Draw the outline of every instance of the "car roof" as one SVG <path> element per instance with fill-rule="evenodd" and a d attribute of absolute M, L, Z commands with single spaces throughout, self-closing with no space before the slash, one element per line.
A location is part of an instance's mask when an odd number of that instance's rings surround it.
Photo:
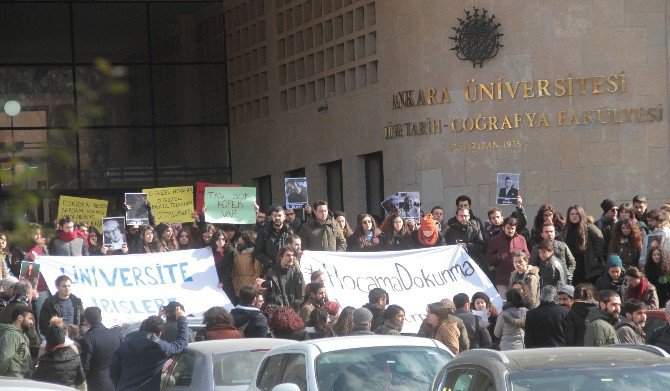
<path fill-rule="evenodd" d="M 669 364 L 668 355 L 656 347 L 645 345 L 621 345 L 617 347 L 611 345 L 605 348 L 601 347 L 561 347 L 514 350 L 499 352 L 483 349 L 477 349 L 463 352 L 447 365 L 452 366 L 460 364 L 481 364 L 492 359 L 504 365 L 511 371 L 549 369 L 560 367 L 565 369 L 572 368 L 579 369 L 584 368 L 584 363 L 588 362 L 590 368 L 619 366 L 624 367 L 635 367 L 648 366 L 662 363 Z"/>
<path fill-rule="evenodd" d="M 401 346 L 440 347 L 432 339 L 420 337 L 381 335 L 370 335 L 366 336 L 350 336 L 327 338 L 306 341 L 298 343 L 301 346 L 308 346 L 315 347 L 323 353 L 327 352 L 367 347 Z"/>
<path fill-rule="evenodd" d="M 72 388 L 50 383 L 41 382 L 11 377 L 0 376 L 0 388 L 3 390 L 12 391 L 17 390 L 15 391 L 52 390 L 68 390 L 72 391 Z"/>
<path fill-rule="evenodd" d="M 269 338 L 244 338 L 242 339 L 234 339 L 212 340 L 190 343 L 188 345 L 188 349 L 205 354 L 213 354 L 240 351 L 244 351 L 262 349 L 271 349 L 277 347 L 296 343 L 296 341 L 283 339 Z"/>

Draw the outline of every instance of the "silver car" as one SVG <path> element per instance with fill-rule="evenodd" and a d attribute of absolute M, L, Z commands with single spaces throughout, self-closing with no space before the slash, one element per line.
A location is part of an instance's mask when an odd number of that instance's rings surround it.
<path fill-rule="evenodd" d="M 246 390 L 248 385 L 255 373 L 258 366 L 266 352 L 273 348 L 295 343 L 295 341 L 269 338 L 250 338 L 248 339 L 235 339 L 204 341 L 189 344 L 179 356 L 172 361 L 163 373 L 161 389 L 186 391 L 191 390 Z"/>
<path fill-rule="evenodd" d="M 248 389 L 250 391 L 370 391 L 374 390 L 395 391 L 417 391 L 429 389 L 433 379 L 442 366 L 452 359 L 453 355 L 448 348 L 438 341 L 426 338 L 395 336 L 372 335 L 329 338 L 301 342 L 276 348 L 267 353 Z"/>

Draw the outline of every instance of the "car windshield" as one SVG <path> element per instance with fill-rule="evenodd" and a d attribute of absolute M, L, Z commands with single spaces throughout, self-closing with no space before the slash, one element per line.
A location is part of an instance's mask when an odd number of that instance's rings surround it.
<path fill-rule="evenodd" d="M 596 391 L 636 389 L 650 391 L 667 391 L 670 387 L 670 364 L 654 365 L 642 368 L 625 368 L 620 365 L 609 368 L 586 368 L 578 370 L 530 370 L 510 373 L 507 378 L 510 390 L 515 391 L 529 391 L 533 390 L 552 391 L 571 391 L 581 390 Z"/>
<path fill-rule="evenodd" d="M 415 391 L 429 388 L 435 375 L 452 357 L 442 349 L 426 347 L 414 347 L 391 346 L 387 347 L 371 347 L 337 351 L 323 354 L 318 357 L 316 363 L 316 375 L 319 391 L 338 391 L 382 389 L 392 391 Z"/>
<path fill-rule="evenodd" d="M 266 349 L 261 349 L 257 350 L 213 355 L 213 372 L 215 385 L 222 386 L 249 385 L 263 357 L 267 351 Z"/>

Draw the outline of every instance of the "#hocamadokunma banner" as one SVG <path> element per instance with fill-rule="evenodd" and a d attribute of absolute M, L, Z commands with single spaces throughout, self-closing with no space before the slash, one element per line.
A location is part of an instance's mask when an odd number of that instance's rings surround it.
<path fill-rule="evenodd" d="M 406 315 L 403 332 L 412 333 L 417 332 L 425 315 L 427 304 L 447 298 L 452 299 L 457 293 L 467 293 L 471 298 L 474 293 L 482 291 L 487 294 L 498 309 L 502 309 L 502 300 L 493 285 L 476 263 L 458 246 L 443 246 L 426 249 L 387 252 L 323 252 L 305 251 L 301 258 L 301 268 L 307 282 L 312 271 L 321 270 L 325 273 L 324 281 L 329 299 L 338 301 L 341 307 L 348 306 L 359 307 L 368 302 L 368 292 L 374 288 L 382 288 L 388 292 L 391 304 L 397 304 L 404 308 Z"/>
<path fill-rule="evenodd" d="M 110 325 L 142 321 L 151 315 L 156 315 L 161 307 L 171 301 L 177 301 L 183 304 L 187 313 L 199 315 L 210 307 L 230 304 L 229 298 L 217 287 L 218 279 L 210 247 L 202 249 L 145 254 L 72 257 L 62 256 L 48 256 L 38 257 L 37 261 L 41 266 L 40 270 L 48 283 L 51 292 L 57 292 L 55 281 L 59 275 L 68 275 L 72 280 L 72 293 L 83 301 L 84 307 L 96 306 L 102 309 L 103 323 Z"/>

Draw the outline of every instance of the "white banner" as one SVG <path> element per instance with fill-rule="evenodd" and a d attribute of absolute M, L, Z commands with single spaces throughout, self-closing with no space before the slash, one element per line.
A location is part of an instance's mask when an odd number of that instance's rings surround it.
<path fill-rule="evenodd" d="M 405 309 L 406 315 L 403 332 L 412 333 L 417 332 L 425 315 L 427 304 L 439 301 L 445 298 L 452 299 L 457 293 L 467 293 L 470 297 L 477 292 L 483 292 L 487 294 L 498 309 L 502 309 L 502 300 L 494 286 L 474 261 L 458 246 L 443 246 L 426 249 L 388 252 L 323 252 L 305 251 L 301 258 L 301 267 L 306 281 L 309 281 L 311 273 L 321 269 L 325 274 L 324 281 L 329 299 L 338 301 L 341 307 L 348 306 L 359 307 L 368 302 L 368 292 L 374 288 L 382 288 L 388 292 L 391 304 L 397 304 Z"/>
<path fill-rule="evenodd" d="M 83 301 L 84 307 L 95 306 L 101 308 L 104 324 L 109 325 L 142 321 L 151 315 L 156 315 L 161 307 L 171 301 L 177 301 L 183 304 L 188 314 L 200 315 L 210 307 L 230 304 L 230 299 L 217 287 L 218 279 L 210 247 L 201 249 L 147 254 L 74 257 L 54 256 L 37 257 L 37 261 L 41 266 L 40 270 L 45 278 L 52 293 L 56 293 L 55 279 L 61 275 L 68 275 L 72 280 L 72 293 Z"/>

